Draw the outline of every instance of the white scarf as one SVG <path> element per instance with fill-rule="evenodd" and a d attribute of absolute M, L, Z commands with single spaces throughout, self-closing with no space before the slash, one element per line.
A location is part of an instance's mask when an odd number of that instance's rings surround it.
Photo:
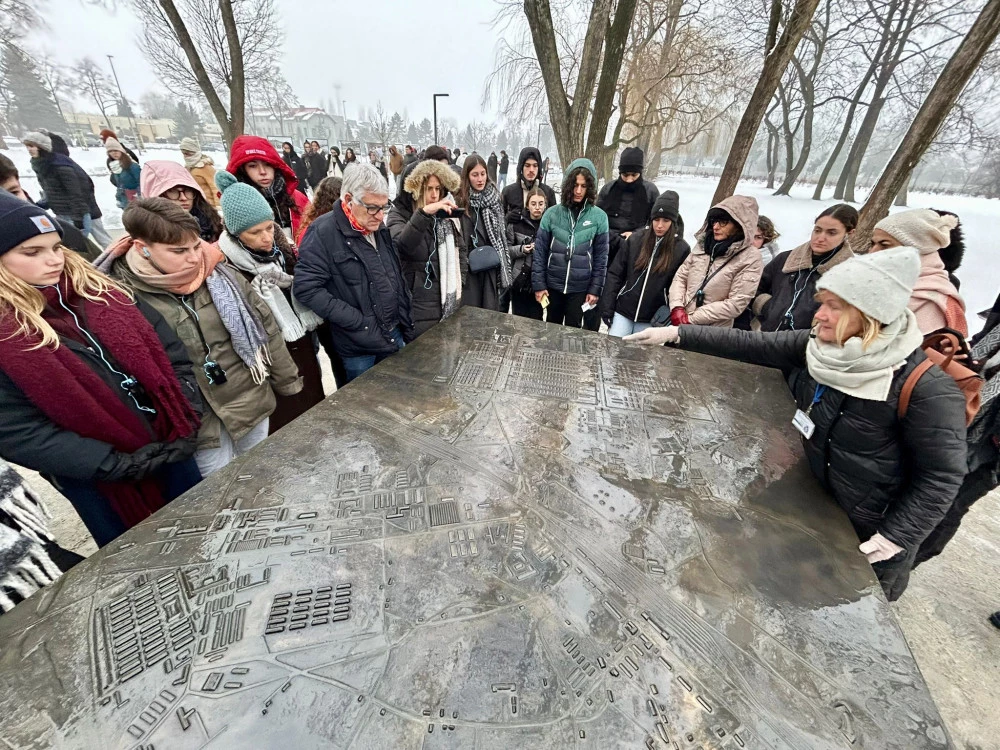
<path fill-rule="evenodd" d="M 923 337 L 913 313 L 907 309 L 898 319 L 883 327 L 878 337 L 867 350 L 862 350 L 862 340 L 858 337 L 851 337 L 842 347 L 835 344 L 825 343 L 814 337 L 810 339 L 806 352 L 807 369 L 814 380 L 851 396 L 872 401 L 887 401 L 894 374 L 906 361 L 911 354 L 921 346 Z"/>
<path fill-rule="evenodd" d="M 200 151 L 197 151 L 189 157 L 184 155 L 185 166 L 190 169 L 200 168 L 207 165 L 214 165 L 213 161 L 210 157 L 206 156 Z"/>
<path fill-rule="evenodd" d="M 439 262 L 440 288 L 442 311 L 442 320 L 448 318 L 457 311 L 461 304 L 462 285 L 460 259 L 455 243 L 455 234 L 461 229 L 456 219 L 434 219 L 434 232 Z"/>
<path fill-rule="evenodd" d="M 297 301 L 293 294 L 290 306 L 282 290 L 291 288 L 293 277 L 283 271 L 277 263 L 262 262 L 253 257 L 243 246 L 224 232 L 219 240 L 219 247 L 233 266 L 246 273 L 252 274 L 251 286 L 265 302 L 272 313 L 286 342 L 295 342 L 323 323 L 322 319 L 309 309 Z"/>

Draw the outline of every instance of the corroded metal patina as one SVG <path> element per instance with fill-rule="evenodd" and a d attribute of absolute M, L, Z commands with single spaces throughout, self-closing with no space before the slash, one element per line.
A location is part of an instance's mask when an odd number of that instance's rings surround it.
<path fill-rule="evenodd" d="M 642 748 L 940 748 L 948 743 L 936 708 L 846 519 L 810 477 L 789 421 L 794 408 L 778 373 L 678 352 L 629 347 L 606 337 L 467 308 L 76 568 L 59 582 L 0 619 L 0 736 L 12 747 L 133 748 Z"/>

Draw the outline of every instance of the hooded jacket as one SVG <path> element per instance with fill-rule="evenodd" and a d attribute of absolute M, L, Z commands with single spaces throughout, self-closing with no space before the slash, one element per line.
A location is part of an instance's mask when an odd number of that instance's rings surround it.
<path fill-rule="evenodd" d="M 437 219 L 416 208 L 410 189 L 401 190 L 386 223 L 401 263 L 403 276 L 412 300 L 411 307 L 413 324 L 418 336 L 441 320 L 440 260 L 438 256 L 434 221 L 447 221 L 451 219 Z M 431 175 L 436 176 L 447 193 L 457 192 L 460 185 L 459 177 L 450 167 L 438 161 L 425 160 L 420 162 L 406 175 L 405 184 L 412 187 L 417 194 L 422 194 L 424 184 Z M 468 253 L 460 222 L 461 211 L 454 211 L 455 246 L 459 256 L 461 284 L 464 288 L 468 275 Z"/>
<path fill-rule="evenodd" d="M 302 156 L 308 175 L 308 183 L 311 188 L 315 190 L 323 179 L 327 176 L 328 166 L 328 162 L 325 154 L 310 151 Z"/>
<path fill-rule="evenodd" d="M 389 158 L 388 162 L 390 171 L 393 175 L 398 177 L 402 172 L 404 165 L 404 157 L 394 146 L 389 148 Z"/>
<path fill-rule="evenodd" d="M 82 171 L 70 158 L 63 155 L 39 150 L 39 156 L 30 160 L 41 188 L 44 192 L 47 208 L 58 216 L 66 217 L 82 227 L 83 217 L 90 212 L 89 194 L 81 176 Z"/>
<path fill-rule="evenodd" d="M 926 357 L 918 348 L 895 373 L 887 401 L 880 402 L 852 397 L 831 387 L 809 411 L 816 428 L 812 438 L 801 440 L 811 471 L 847 513 L 863 542 L 877 531 L 908 551 L 915 550 L 948 510 L 966 473 L 966 437 L 964 398 L 950 376 L 936 366 L 922 376 L 914 388 L 906 416 L 901 422 L 897 412 L 900 393 L 908 376 Z M 798 407 L 805 411 L 814 399 L 818 385 L 807 370 L 805 354 L 810 335 L 809 330 L 785 331 L 765 335 L 744 331 L 727 331 L 701 326 L 681 326 L 679 346 L 683 349 L 783 370 Z"/>
<path fill-rule="evenodd" d="M 182 186 L 191 188 L 204 195 L 201 187 L 191 173 L 182 165 L 174 162 L 163 160 L 147 161 L 143 168 L 140 182 L 142 195 L 148 197 L 159 197 L 172 188 Z"/>
<path fill-rule="evenodd" d="M 696 246 L 681 266 L 672 282 L 668 296 L 671 309 L 682 307 L 687 311 L 692 324 L 732 327 L 734 321 L 750 304 L 755 297 L 763 269 L 760 251 L 751 244 L 758 222 L 758 208 L 756 200 L 751 197 L 734 195 L 723 200 L 713 208 L 727 212 L 742 228 L 743 238 L 731 244 L 725 252 L 712 258 L 705 250 L 706 235 L 711 229 L 707 221 L 696 235 Z M 696 294 L 702 287 L 704 292 L 702 304 L 698 304 Z"/>
<path fill-rule="evenodd" d="M 504 188 L 502 195 L 503 210 L 505 214 L 515 208 L 525 208 L 525 194 L 533 187 L 539 187 L 545 193 L 549 209 L 556 205 L 557 201 L 555 193 L 552 188 L 541 181 L 543 161 L 539 149 L 535 147 L 524 147 L 520 153 L 517 166 L 517 178 Z M 532 185 L 527 185 L 523 176 L 524 163 L 530 158 L 535 160 L 539 166 L 539 176 Z"/>
<path fill-rule="evenodd" d="M 609 238 L 608 219 L 603 210 L 586 202 L 576 217 L 570 207 L 561 204 L 545 211 L 536 236 L 532 270 L 532 287 L 535 292 L 553 290 L 568 294 L 585 293 L 600 297 L 603 291 L 607 270 L 609 250 Z M 577 167 L 584 167 L 597 182 L 596 168 L 589 159 L 578 159 L 571 163 L 566 171 L 567 178 Z"/>
<path fill-rule="evenodd" d="M 817 258 L 813 255 L 809 243 L 776 256 L 764 269 L 752 307 L 753 314 L 760 322 L 760 330 L 766 332 L 788 329 L 811 329 L 814 315 L 819 306 L 815 299 L 817 282 L 828 270 L 851 258 L 854 254 L 846 242 L 838 248 L 824 255 L 822 262 L 816 265 Z M 790 327 L 786 318 L 789 313 L 793 322 Z"/>
<path fill-rule="evenodd" d="M 298 178 L 292 168 L 284 162 L 274 147 L 264 137 L 241 135 L 234 140 L 230 153 L 230 158 L 226 170 L 232 174 L 251 161 L 262 161 L 281 173 L 285 181 L 285 190 L 293 200 L 295 208 L 290 211 L 292 236 L 297 236 L 303 210 L 309 203 L 307 197 L 297 190 Z M 281 224 L 276 205 L 274 195 L 257 187 L 275 210 L 275 221 Z"/>
<path fill-rule="evenodd" d="M 217 209 L 219 207 L 221 194 L 218 189 L 215 183 L 215 177 L 216 171 L 213 160 L 209 157 L 202 154 L 194 166 L 186 168 L 194 179 L 210 206 Z"/>
<path fill-rule="evenodd" d="M 609 320 L 617 313 L 634 322 L 648 323 L 659 307 L 668 304 L 667 292 L 677 271 L 690 253 L 690 247 L 683 237 L 683 225 L 675 222 L 669 231 L 675 232 L 675 242 L 670 263 L 665 273 L 647 273 L 648 268 L 656 265 L 662 247 L 655 249 L 647 268 L 637 269 L 636 263 L 648 232 L 652 231 L 648 226 L 631 234 L 610 265 L 601 305 L 602 318 Z"/>

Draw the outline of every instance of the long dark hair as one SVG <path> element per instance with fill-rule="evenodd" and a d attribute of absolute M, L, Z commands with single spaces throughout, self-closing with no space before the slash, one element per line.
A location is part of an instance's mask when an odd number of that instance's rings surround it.
<path fill-rule="evenodd" d="M 296 242 L 300 241 L 306 231 L 313 221 L 332 210 L 341 197 L 342 179 L 338 177 L 326 177 L 318 185 L 315 191 L 313 199 L 304 211 L 300 224 L 299 232 Z"/>
<path fill-rule="evenodd" d="M 273 191 L 267 192 L 249 177 L 246 171 L 245 165 L 241 165 L 235 172 L 237 180 L 254 188 L 263 195 L 271 206 L 272 202 L 277 205 L 275 220 L 280 226 L 291 226 L 291 213 L 298 210 L 293 198 L 287 189 L 287 182 L 283 174 L 278 168 L 271 165 L 275 172 L 275 180 L 281 182 L 283 189 L 279 191 Z M 287 225 L 284 216 L 287 212 Z"/>
<path fill-rule="evenodd" d="M 655 265 L 650 269 L 651 273 L 663 274 L 667 272 L 671 263 L 676 244 L 677 232 L 675 222 L 670 219 L 670 225 L 660 243 L 660 247 Z M 641 271 L 647 267 L 651 259 L 657 238 L 651 224 L 646 230 L 635 266 L 635 271 Z"/>
<path fill-rule="evenodd" d="M 477 166 L 481 166 L 487 173 L 487 184 L 493 183 L 489 178 L 488 166 L 482 156 L 477 153 L 473 153 L 467 157 L 463 165 L 461 176 L 461 185 L 457 201 L 460 206 L 464 207 L 468 215 L 470 211 L 469 199 L 472 188 L 469 175 Z"/>
<path fill-rule="evenodd" d="M 344 153 L 344 163 L 345 165 L 350 162 L 356 162 L 357 158 L 356 154 L 352 148 L 346 147 Z M 348 151 L 350 154 L 350 159 L 348 159 Z"/>
<path fill-rule="evenodd" d="M 200 190 L 195 193 L 191 211 L 192 215 L 204 217 L 211 229 L 212 237 L 211 242 L 216 242 L 221 235 L 224 229 L 224 225 L 218 211 L 210 205 Z"/>
<path fill-rule="evenodd" d="M 581 166 L 573 169 L 564 179 L 562 185 L 561 198 L 561 202 L 564 207 L 570 208 L 573 204 L 573 190 L 576 183 L 576 177 L 581 174 L 585 177 L 587 188 L 587 193 L 585 197 L 585 203 L 592 205 L 596 205 L 597 195 L 596 182 L 594 177 L 590 171 L 586 168 Z"/>

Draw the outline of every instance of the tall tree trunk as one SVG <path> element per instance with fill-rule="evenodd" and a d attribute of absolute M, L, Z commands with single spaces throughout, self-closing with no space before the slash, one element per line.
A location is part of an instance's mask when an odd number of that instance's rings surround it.
<path fill-rule="evenodd" d="M 242 117 L 240 124 L 240 132 L 234 132 L 233 124 L 225 107 L 213 85 L 202 61 L 196 46 L 173 0 L 158 0 L 174 32 L 178 42 L 187 59 L 200 90 L 205 97 L 222 132 L 223 137 L 227 144 L 231 144 L 234 138 L 242 132 Z"/>
<path fill-rule="evenodd" d="M 638 0 L 619 0 L 614 18 L 607 29 L 604 44 L 604 52 L 600 75 L 593 101 L 593 105 L 585 153 L 591 159 L 604 158 L 605 140 L 613 108 L 615 94 L 621 70 L 625 45 L 628 39 Z"/>
<path fill-rule="evenodd" d="M 875 130 L 880 114 L 885 102 L 883 97 L 872 101 L 868 107 L 844 165 L 834 193 L 834 199 L 855 202 L 855 189 L 858 171 Z M 875 97 L 880 89 L 876 88 Z"/>
<path fill-rule="evenodd" d="M 875 66 L 874 61 L 865 77 L 859 85 L 846 113 L 840 136 L 826 163 L 817 183 L 813 196 L 813 200 L 822 200 L 822 196 L 825 185 L 831 173 L 850 134 L 857 109 L 861 102 L 863 94 L 875 72 Z"/>
<path fill-rule="evenodd" d="M 1000 32 L 1000 0 L 988 0 L 971 28 L 945 67 L 921 106 L 915 118 L 870 194 L 863 208 L 853 244 L 862 245 L 868 240 L 876 223 L 887 215 L 890 202 L 897 195 L 933 140 L 963 90 Z"/>
<path fill-rule="evenodd" d="M 819 4 L 819 0 L 796 0 L 781 36 L 765 57 L 762 71 L 736 132 L 732 146 L 713 198 L 713 205 L 733 194 L 737 185 L 768 105 L 797 46 L 808 27 Z"/>
<path fill-rule="evenodd" d="M 219 0 L 219 6 L 226 35 L 231 67 L 231 80 L 229 84 L 230 98 L 229 118 L 231 130 L 234 137 L 243 134 L 245 129 L 245 77 L 243 52 L 235 19 L 231 0 Z"/>

